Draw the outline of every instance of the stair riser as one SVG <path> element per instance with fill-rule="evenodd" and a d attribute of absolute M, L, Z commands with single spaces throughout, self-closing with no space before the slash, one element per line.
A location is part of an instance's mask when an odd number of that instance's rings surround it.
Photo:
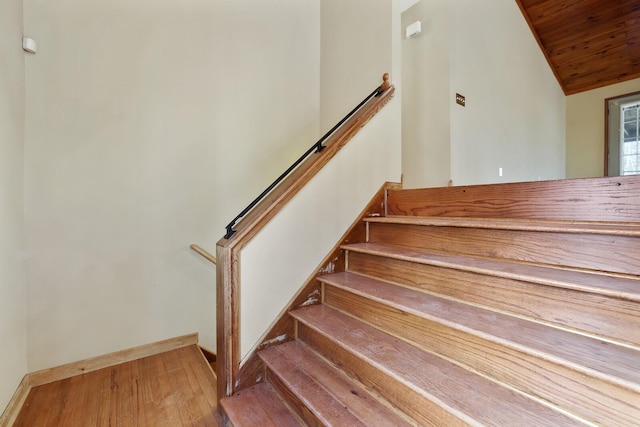
<path fill-rule="evenodd" d="M 428 250 L 531 262 L 629 274 L 637 274 L 640 270 L 640 252 L 636 249 L 640 243 L 640 239 L 627 236 L 596 235 L 470 228 L 446 227 L 375 223 L 369 223 L 369 242 L 424 249 Z"/>
<path fill-rule="evenodd" d="M 440 267 L 349 251 L 348 271 L 381 279 L 428 292 L 443 295 L 457 299 L 576 329 L 588 333 L 624 342 L 640 345 L 640 304 L 631 301 L 539 284 Z"/>
<path fill-rule="evenodd" d="M 304 420 L 306 425 L 316 427 L 320 427 L 324 425 L 304 404 L 297 396 L 296 394 L 291 392 L 290 390 L 271 370 L 267 369 L 265 381 L 269 383 L 279 394 L 283 401 L 287 402 L 288 408 L 294 412 L 300 419 Z"/>
<path fill-rule="evenodd" d="M 609 423 L 614 420 L 621 425 L 631 425 L 640 418 L 640 409 L 630 403 L 640 401 L 640 394 L 561 364 L 552 362 L 509 346 L 408 313 L 325 284 L 325 304 L 359 318 L 397 337 L 469 368 L 524 392 L 565 408 L 582 417 L 597 423 Z"/>
<path fill-rule="evenodd" d="M 475 217 L 578 220 L 589 221 L 640 221 L 640 180 L 635 176 L 513 183 L 404 190 L 390 190 L 387 194 L 387 215 Z"/>
<path fill-rule="evenodd" d="M 314 348 L 329 360 L 367 386 L 385 397 L 390 403 L 398 408 L 410 417 L 416 420 L 420 425 L 448 427 L 469 426 L 465 422 L 419 393 L 385 372 L 383 367 L 374 366 L 336 343 L 328 337 L 299 322 L 298 327 L 298 338 Z"/>

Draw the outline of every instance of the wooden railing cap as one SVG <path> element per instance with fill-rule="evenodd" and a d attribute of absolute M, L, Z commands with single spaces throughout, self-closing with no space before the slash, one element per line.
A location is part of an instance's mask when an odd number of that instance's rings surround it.
<path fill-rule="evenodd" d="M 382 77 L 383 81 L 382 85 L 380 87 L 382 91 L 386 91 L 391 85 L 390 80 L 389 82 L 390 76 L 390 74 L 388 73 L 384 73 Z"/>

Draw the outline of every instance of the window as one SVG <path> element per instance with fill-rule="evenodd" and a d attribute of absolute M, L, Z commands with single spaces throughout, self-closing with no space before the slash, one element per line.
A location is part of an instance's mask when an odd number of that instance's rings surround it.
<path fill-rule="evenodd" d="M 640 92 L 636 92 L 605 99 L 605 125 L 606 129 L 605 144 L 605 176 L 634 175 L 640 174 Z"/>
<path fill-rule="evenodd" d="M 640 114 L 640 102 L 633 102 L 635 103 L 621 105 L 620 110 L 621 121 L 620 128 L 620 140 L 621 148 L 620 175 L 633 175 L 640 174 L 640 136 L 639 132 Z"/>

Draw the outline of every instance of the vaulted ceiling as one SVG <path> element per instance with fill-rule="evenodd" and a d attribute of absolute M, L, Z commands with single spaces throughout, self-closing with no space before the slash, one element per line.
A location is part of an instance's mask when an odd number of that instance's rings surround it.
<path fill-rule="evenodd" d="M 531 29 L 566 95 L 568 95 L 640 77 L 640 0 L 516 0 Z"/>

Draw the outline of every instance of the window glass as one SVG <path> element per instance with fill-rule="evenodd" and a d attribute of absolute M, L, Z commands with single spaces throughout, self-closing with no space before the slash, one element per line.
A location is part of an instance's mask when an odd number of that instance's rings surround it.
<path fill-rule="evenodd" d="M 631 122 L 625 122 L 624 125 L 624 141 L 626 142 L 633 141 L 637 140 L 637 123 L 638 122 L 635 121 Z"/>
<path fill-rule="evenodd" d="M 637 171 L 637 156 L 624 156 L 624 168 L 625 174 Z"/>
<path fill-rule="evenodd" d="M 627 175 L 640 174 L 640 102 L 633 103 L 620 106 L 621 112 L 621 135 L 620 139 L 621 149 L 621 175 Z"/>
<path fill-rule="evenodd" d="M 637 145 L 638 147 L 637 141 L 633 141 L 631 142 L 625 142 L 623 145 L 623 155 L 626 155 L 637 154 Z"/>
<path fill-rule="evenodd" d="M 637 116 L 638 106 L 636 105 L 634 106 L 624 107 L 624 120 L 625 122 L 633 120 L 636 120 Z"/>

